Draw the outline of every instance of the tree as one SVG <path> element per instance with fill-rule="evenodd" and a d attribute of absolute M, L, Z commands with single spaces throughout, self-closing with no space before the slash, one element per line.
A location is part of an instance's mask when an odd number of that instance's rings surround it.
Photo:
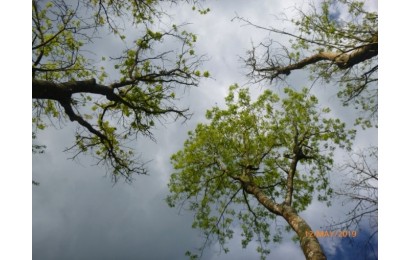
<path fill-rule="evenodd" d="M 197 86 L 200 78 L 210 74 L 198 70 L 204 58 L 195 54 L 194 47 L 196 36 L 186 31 L 179 25 L 173 25 L 163 29 L 163 24 L 159 25 L 161 20 L 166 14 L 161 8 L 160 1 L 156 0 L 127 1 L 85 0 L 72 1 L 56 0 L 50 1 L 32 0 L 32 87 L 33 109 L 33 136 L 48 125 L 68 119 L 78 124 L 73 146 L 67 149 L 74 152 L 73 159 L 80 154 L 88 152 L 97 159 L 97 163 L 108 166 L 115 181 L 121 176 L 130 181 L 132 173 L 146 173 L 144 163 L 135 158 L 135 149 L 129 147 L 131 142 L 141 135 L 154 139 L 151 132 L 152 126 L 168 117 L 189 119 L 188 109 L 177 107 L 175 102 L 178 98 L 178 89 Z M 102 42 L 113 36 L 124 45 L 119 49 L 117 57 L 107 59 L 106 54 L 92 52 L 94 42 L 98 41 Z M 100 62 L 108 63 L 117 71 L 109 77 Z M 35 143 L 36 148 L 43 147 Z M 196 1 L 190 1 L 196 6 Z M 207 9 L 199 12 L 206 13 Z"/>
<path fill-rule="evenodd" d="M 363 243 L 358 243 L 354 241 L 362 250 L 365 255 L 369 253 L 373 256 L 377 256 L 375 250 L 374 243 L 374 239 L 378 232 L 378 172 L 377 167 L 378 151 L 378 147 L 371 147 L 365 150 L 355 153 L 350 156 L 350 160 L 341 167 L 341 171 L 346 176 L 351 176 L 344 181 L 342 188 L 335 190 L 335 194 L 343 199 L 345 206 L 349 205 L 350 210 L 347 215 L 332 223 L 329 228 L 341 230 L 357 230 L 361 232 L 360 228 L 363 224 L 369 231 L 368 236 Z"/>
<path fill-rule="evenodd" d="M 284 22 L 291 26 L 286 29 L 255 24 L 243 17 L 235 17 L 246 24 L 269 32 L 269 39 L 248 51 L 248 55 L 244 60 L 249 71 L 248 76 L 255 82 L 267 81 L 279 83 L 287 80 L 289 76 L 299 70 L 309 71 L 309 79 L 313 86 L 318 81 L 327 85 L 336 85 L 338 89 L 338 95 L 344 106 L 354 106 L 357 110 L 355 125 L 361 125 L 363 129 L 370 128 L 377 125 L 378 105 L 378 15 L 376 11 L 369 11 L 369 1 L 345 0 L 338 1 L 330 0 L 324 0 L 319 2 L 312 1 L 307 11 L 296 9 L 298 16 L 292 19 L 283 18 Z M 377 170 L 373 170 L 377 162 L 377 152 L 374 154 L 374 147 L 369 147 L 368 152 L 371 156 L 355 155 L 346 167 L 356 174 L 349 180 L 348 173 L 339 189 L 339 196 L 349 200 L 353 203 L 353 207 L 339 223 L 334 223 L 333 227 L 356 228 L 362 224 L 367 228 L 371 227 L 369 241 L 377 232 L 377 227 L 374 223 L 375 218 L 377 224 Z M 361 220 L 371 219 L 373 224 L 369 226 Z M 285 38 L 281 40 L 274 39 L 278 35 Z M 376 160 L 366 160 L 372 157 Z"/>
<path fill-rule="evenodd" d="M 291 46 L 270 39 L 249 51 L 245 63 L 249 70 L 248 76 L 256 82 L 262 81 L 283 80 L 294 71 L 304 69 L 310 71 L 311 80 L 321 79 L 326 83 L 332 83 L 336 82 L 339 86 L 338 95 L 346 106 L 353 105 L 364 113 L 357 118 L 357 123 L 370 128 L 377 120 L 378 104 L 377 100 L 378 42 L 378 12 L 370 12 L 366 10 L 365 2 L 353 0 L 343 0 L 339 1 L 323 0 L 318 7 L 313 3 L 311 4 L 308 13 L 298 9 L 299 18 L 288 20 L 284 19 L 296 28 L 296 32 L 258 25 L 242 17 L 236 17 L 246 23 L 260 29 L 266 30 L 270 33 L 277 34 L 288 37 Z"/>
<path fill-rule="evenodd" d="M 194 132 L 190 132 L 183 149 L 174 154 L 171 160 L 176 171 L 171 176 L 169 186 L 171 194 L 166 200 L 171 207 L 178 205 L 187 205 L 187 209 L 195 212 L 193 227 L 203 230 L 207 238 L 201 249 L 201 255 L 206 245 L 215 237 L 226 253 L 226 241 L 233 237 L 233 226 L 240 226 L 242 230 L 242 244 L 245 248 L 255 235 L 260 245 L 258 251 L 263 259 L 269 252 L 265 245 L 271 242 L 280 240 L 280 227 L 270 230 L 274 220 L 279 216 L 288 223 L 288 230 L 293 229 L 307 259 L 327 259 L 316 237 L 307 235 L 313 232 L 306 220 L 299 215 L 312 201 L 314 194 L 321 201 L 328 201 L 332 193 L 327 176 L 333 164 L 333 151 L 338 147 L 349 149 L 355 131 L 345 129 L 345 124 L 339 120 L 325 116 L 331 111 L 327 108 L 319 109 L 317 97 L 310 95 L 307 89 L 297 92 L 289 88 L 285 89 L 286 97 L 280 100 L 279 96 L 267 90 L 253 103 L 247 89 L 240 89 L 234 84 L 226 98 L 226 110 L 215 107 L 207 111 L 206 116 L 210 124 L 198 124 Z M 194 260 L 197 255 L 187 252 Z"/>

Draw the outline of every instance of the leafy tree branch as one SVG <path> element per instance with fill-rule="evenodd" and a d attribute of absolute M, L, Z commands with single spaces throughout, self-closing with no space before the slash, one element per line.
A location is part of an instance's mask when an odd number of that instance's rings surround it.
<path fill-rule="evenodd" d="M 147 136 L 154 140 L 151 130 L 157 122 L 161 122 L 169 117 L 188 119 L 190 115 L 187 108 L 180 108 L 177 104 L 178 95 L 184 88 L 198 86 L 200 78 L 209 76 L 209 72 L 199 70 L 206 57 L 195 54 L 194 46 L 197 38 L 193 33 L 185 31 L 183 25 L 171 25 L 166 29 L 160 29 L 156 26 L 167 13 L 163 11 L 158 1 L 109 1 L 101 0 L 68 2 L 58 0 L 50 1 L 32 0 L 32 87 L 33 109 L 33 132 L 44 129 L 49 124 L 67 118 L 80 126 L 75 134 L 74 144 L 66 150 L 74 150 L 74 158 L 83 153 L 90 153 L 97 159 L 97 163 L 108 166 L 114 180 L 123 177 L 130 182 L 132 173 L 145 174 L 146 170 L 143 163 L 135 155 L 136 149 L 128 146 L 140 135 Z M 108 75 L 103 67 L 91 59 L 92 55 L 88 50 L 108 30 L 123 43 L 120 56 L 108 59 L 120 76 L 113 77 L 108 83 Z M 129 19 L 132 23 L 132 28 L 136 35 L 132 41 L 125 40 L 131 35 L 125 35 L 120 23 L 121 19 Z M 98 60 L 108 61 L 105 54 L 98 53 Z M 195 6 L 200 6 L 195 0 L 190 2 Z M 174 4 L 178 1 L 168 1 Z"/>
<path fill-rule="evenodd" d="M 320 79 L 327 83 L 337 82 L 339 86 L 338 95 L 344 105 L 353 105 L 365 114 L 358 118 L 358 124 L 369 127 L 377 123 L 377 74 L 378 68 L 377 64 L 378 50 L 378 13 L 366 11 L 365 2 L 353 0 L 336 1 L 326 0 L 317 4 L 312 1 L 308 12 L 296 9 L 299 14 L 297 18 L 289 20 L 283 19 L 295 28 L 295 32 L 278 28 L 255 24 L 244 17 L 237 16 L 236 19 L 246 24 L 265 31 L 273 35 L 281 35 L 288 39 L 291 44 L 286 44 L 274 40 L 274 36 L 249 50 L 244 62 L 249 70 L 248 75 L 254 82 L 280 80 L 284 80 L 295 70 L 306 70 L 310 71 L 311 80 Z M 341 12 L 346 13 L 347 17 L 340 16 Z"/>
<path fill-rule="evenodd" d="M 342 121 L 325 116 L 330 110 L 317 108 L 318 98 L 309 95 L 307 88 L 300 92 L 285 88 L 286 97 L 281 100 L 270 91 L 266 91 L 253 103 L 247 89 L 241 89 L 234 85 L 226 98 L 227 109 L 213 108 L 207 111 L 208 124 L 199 124 L 194 132 L 190 132 L 183 149 L 174 154 L 171 159 L 176 171 L 171 176 L 169 186 L 171 194 L 167 199 L 169 206 L 175 206 L 180 203 L 188 204 L 187 209 L 196 212 L 193 227 L 203 230 L 207 238 L 201 250 L 201 255 L 211 236 L 215 236 L 224 251 L 229 252 L 225 242 L 233 236 L 233 222 L 242 228 L 242 244 L 245 248 L 256 234 L 260 246 L 258 250 L 263 260 L 269 252 L 266 247 L 269 242 L 280 240 L 280 227 L 272 228 L 272 221 L 279 217 L 283 218 L 298 237 L 303 251 L 307 259 L 326 259 L 317 238 L 305 236 L 311 229 L 307 222 L 298 215 L 311 203 L 314 193 L 322 201 L 328 201 L 332 193 L 326 176 L 333 164 L 333 151 L 338 147 L 349 149 L 355 131 L 345 129 L 345 125 Z M 194 259 L 199 256 L 189 252 L 188 255 Z M 238 196 L 238 191 L 242 191 L 242 196 Z M 276 233 L 272 238 L 272 232 Z"/>

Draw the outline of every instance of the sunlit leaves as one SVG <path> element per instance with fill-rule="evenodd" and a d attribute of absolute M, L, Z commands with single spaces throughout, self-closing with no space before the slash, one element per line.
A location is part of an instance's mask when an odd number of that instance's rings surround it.
<path fill-rule="evenodd" d="M 35 0 L 32 4 L 32 62 L 33 80 L 46 83 L 59 89 L 64 89 L 62 95 L 55 95 L 48 100 L 41 96 L 33 96 L 33 131 L 45 129 L 47 125 L 45 118 L 52 123 L 67 119 L 80 124 L 74 145 L 67 149 L 73 152 L 73 159 L 82 153 L 89 153 L 97 159 L 97 163 L 106 165 L 112 169 L 115 177 L 121 175 L 128 180 L 132 172 L 145 173 L 137 159 L 132 157 L 134 152 L 128 146 L 141 134 L 154 140 L 151 130 L 158 122 L 163 122 L 168 115 L 172 115 L 174 120 L 180 117 L 188 119 L 187 109 L 179 108 L 176 104 L 180 87 L 198 86 L 201 77 L 209 77 L 209 72 L 201 70 L 202 57 L 195 52 L 196 35 L 183 29 L 182 26 L 172 25 L 168 29 L 161 19 L 165 12 L 156 0 L 126 1 L 110 1 L 112 0 L 70 2 L 59 0 L 48 3 Z M 97 42 L 106 41 L 107 29 L 119 42 L 117 56 L 113 57 L 106 53 L 94 53 Z M 105 68 L 106 64 L 119 71 L 120 77 L 108 75 Z M 126 26 L 120 20 L 129 21 Z M 197 1 L 191 1 L 197 6 Z M 54 92 L 51 87 L 48 91 Z"/>
<path fill-rule="evenodd" d="M 363 1 L 337 1 L 325 0 L 320 3 L 320 8 L 317 9 L 312 7 L 312 11 L 308 13 L 301 12 L 300 18 L 291 20 L 302 34 L 299 38 L 295 40 L 292 46 L 293 50 L 290 54 L 290 58 L 299 61 L 298 55 L 302 49 L 314 54 L 326 51 L 345 53 L 351 52 L 365 45 L 377 41 L 371 38 L 377 36 L 378 24 L 378 14 L 375 12 L 370 12 L 366 10 Z M 335 68 L 331 68 L 327 62 L 319 63 L 311 67 L 311 73 L 314 78 L 321 78 L 328 83 L 337 79 L 340 86 L 338 97 L 341 98 L 346 105 L 352 105 L 361 110 L 367 112 L 367 121 L 370 119 L 374 122 L 377 117 L 377 86 L 374 86 L 377 81 L 377 60 L 365 61 L 346 71 Z M 343 16 L 339 13 L 346 13 Z"/>
<path fill-rule="evenodd" d="M 294 177 L 292 207 L 298 211 L 304 210 L 312 201 L 315 194 L 320 201 L 328 201 L 332 193 L 327 177 L 333 163 L 333 152 L 337 146 L 349 149 L 354 132 L 347 131 L 343 122 L 328 116 L 330 109 L 319 107 L 317 98 L 305 88 L 300 92 L 285 88 L 286 97 L 282 99 L 270 91 L 265 91 L 254 102 L 248 90 L 233 84 L 229 89 L 229 93 L 226 98 L 226 109 L 214 107 L 206 112 L 206 117 L 210 122 L 206 124 L 198 124 L 195 130 L 189 132 L 183 148 L 170 158 L 176 171 L 171 176 L 169 186 L 171 194 L 166 200 L 171 207 L 182 203 L 187 209 L 195 212 L 193 227 L 203 230 L 209 240 L 213 236 L 221 245 L 224 250 L 226 241 L 232 237 L 233 224 L 239 225 L 242 230 L 242 246 L 246 247 L 256 236 L 259 244 L 258 251 L 263 259 L 269 253 L 265 246 L 272 241 L 280 242 L 280 229 L 271 229 L 275 216 L 256 201 L 254 197 L 243 190 L 242 182 L 249 182 L 264 190 L 275 202 L 279 203 L 284 200 L 287 191 L 286 180 L 296 156 L 300 166 L 296 171 Z"/>
<path fill-rule="evenodd" d="M 371 124 L 362 124 L 363 128 L 377 124 L 377 113 L 378 109 L 377 94 L 378 66 L 377 62 L 378 44 L 378 16 L 377 12 L 366 10 L 365 1 L 349 0 L 334 1 L 330 0 L 310 1 L 308 8 L 296 8 L 298 15 L 290 20 L 295 30 L 288 29 L 284 27 L 273 27 L 269 24 L 265 25 L 256 25 L 244 18 L 237 18 L 248 24 L 275 33 L 288 37 L 289 45 L 285 42 L 279 43 L 273 38 L 267 40 L 254 47 L 248 52 L 249 57 L 243 61 L 250 69 L 248 74 L 255 83 L 264 80 L 271 81 L 275 79 L 281 81 L 296 70 L 305 70 L 310 72 L 309 79 L 314 83 L 319 82 L 329 84 L 332 88 L 337 87 L 340 100 L 342 104 L 356 108 L 361 116 L 366 118 L 364 122 L 371 121 Z"/>

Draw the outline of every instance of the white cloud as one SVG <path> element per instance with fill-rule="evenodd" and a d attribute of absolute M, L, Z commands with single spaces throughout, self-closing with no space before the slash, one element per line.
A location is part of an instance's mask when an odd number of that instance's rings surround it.
<path fill-rule="evenodd" d="M 61 152 L 75 139 L 72 135 L 73 123 L 68 123 L 64 129 L 56 131 L 50 129 L 39 135 L 39 141 L 47 145 L 46 154 L 33 157 L 33 179 L 40 182 L 40 187 L 33 187 L 33 259 L 86 259 L 91 256 L 100 259 L 113 257 L 120 259 L 181 259 L 185 251 L 199 246 L 202 242 L 197 231 L 191 229 L 192 215 L 188 212 L 179 217 L 177 209 L 170 209 L 163 200 L 167 193 L 166 185 L 172 169 L 169 163 L 169 156 L 182 147 L 187 131 L 193 129 L 197 123 L 203 121 L 205 110 L 217 104 L 222 106 L 229 86 L 234 83 L 245 84 L 244 69 L 239 60 L 251 46 L 252 41 L 257 43 L 269 36 L 266 31 L 256 29 L 230 20 L 237 14 L 261 25 L 283 25 L 274 16 L 283 11 L 293 11 L 289 6 L 302 6 L 303 1 L 292 2 L 284 1 L 220 1 L 204 2 L 212 8 L 209 14 L 201 16 L 191 10 L 189 6 L 179 7 L 174 17 L 181 22 L 190 22 L 189 30 L 198 34 L 198 52 L 207 54 L 210 59 L 204 67 L 211 72 L 212 79 L 205 80 L 199 88 L 190 89 L 181 100 L 182 104 L 189 106 L 194 113 L 192 119 L 183 124 L 179 122 L 158 127 L 154 132 L 157 143 L 144 139 L 138 140 L 137 151 L 141 151 L 143 160 L 153 160 L 147 165 L 152 173 L 148 176 L 136 176 L 134 183 L 130 185 L 119 183 L 112 187 L 109 178 L 104 178 L 106 169 L 96 166 L 89 166 L 94 163 L 88 158 L 81 158 L 81 165 L 66 159 L 68 155 Z M 320 203 L 314 203 L 302 214 L 314 229 L 319 229 L 330 216 L 337 216 L 346 210 L 336 206 L 330 209 Z M 229 243 L 232 252 L 226 255 L 213 254 L 218 247 L 213 247 L 206 254 L 209 259 L 256 259 L 255 244 L 250 244 L 247 250 L 242 250 L 239 235 Z M 302 259 L 303 255 L 298 245 L 290 241 L 285 241 L 279 245 L 273 246 L 271 255 L 278 259 Z M 313 90 L 321 100 L 327 100 L 330 105 L 335 103 L 334 91 L 319 87 Z M 289 82 L 298 86 L 305 86 L 304 73 L 296 74 Z M 358 142 L 362 145 L 375 140 L 375 134 L 362 136 Z M 331 252 L 335 252 L 337 245 L 327 239 L 323 244 Z M 115 43 L 109 40 L 100 50 L 114 49 Z M 336 106 L 334 114 L 339 115 L 345 113 Z M 251 90 L 256 93 L 261 92 L 261 87 L 256 87 Z M 278 39 L 277 35 L 269 35 Z"/>

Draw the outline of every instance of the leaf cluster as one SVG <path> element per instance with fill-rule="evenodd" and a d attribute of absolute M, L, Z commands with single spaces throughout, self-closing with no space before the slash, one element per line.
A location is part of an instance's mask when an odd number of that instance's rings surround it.
<path fill-rule="evenodd" d="M 357 122 L 364 127 L 371 127 L 377 124 L 377 90 L 378 70 L 377 55 L 378 33 L 378 12 L 367 11 L 364 1 L 348 0 L 336 1 L 328 0 L 318 2 L 312 2 L 309 7 L 309 11 L 304 11 L 297 9 L 299 16 L 290 20 L 283 19 L 294 27 L 296 31 L 286 30 L 256 25 L 243 18 L 238 19 L 257 28 L 285 36 L 289 39 L 289 44 L 281 43 L 270 39 L 249 51 L 245 63 L 250 69 L 249 76 L 256 82 L 264 80 L 282 80 L 294 70 L 305 69 L 310 72 L 310 80 L 314 82 L 319 80 L 327 84 L 337 85 L 339 87 L 338 96 L 345 106 L 351 105 L 359 110 L 361 114 Z"/>
<path fill-rule="evenodd" d="M 178 94 L 183 92 L 186 87 L 198 86 L 201 77 L 210 77 L 209 72 L 200 70 L 205 57 L 195 53 L 196 34 L 183 30 L 183 25 L 171 25 L 165 29 L 158 26 L 162 18 L 167 15 L 157 0 L 130 1 L 126 0 L 117 1 L 105 0 L 81 1 L 69 2 L 60 0 L 46 1 L 32 0 L 32 31 L 33 111 L 33 131 L 44 130 L 47 125 L 64 122 L 67 118 L 71 121 L 76 121 L 80 126 L 75 134 L 74 145 L 67 149 L 73 152 L 73 158 L 84 153 L 89 153 L 97 159 L 97 163 L 105 164 L 112 172 L 114 181 L 121 175 L 129 181 L 132 173 L 145 173 L 145 169 L 130 144 L 140 135 L 154 139 L 151 130 L 155 125 L 162 122 L 168 117 L 188 119 L 190 115 L 188 109 L 177 107 Z M 108 31 L 120 41 L 120 56 L 107 59 L 104 53 L 90 53 L 96 41 L 100 41 Z M 112 65 L 119 73 L 120 77 L 110 76 L 110 83 L 105 68 L 93 59 L 93 55 L 98 55 L 97 61 Z M 125 29 L 134 33 L 134 39 L 127 40 L 131 35 L 125 35 Z M 131 21 L 133 27 L 125 28 L 125 20 Z M 197 1 L 186 1 L 198 6 Z M 169 3 L 178 2 L 170 0 Z"/>
<path fill-rule="evenodd" d="M 298 93 L 290 88 L 285 89 L 286 97 L 282 99 L 277 95 L 267 90 L 253 102 L 249 90 L 232 85 L 226 100 L 226 109 L 215 107 L 207 111 L 206 116 L 210 122 L 206 124 L 199 124 L 194 131 L 189 132 L 183 149 L 174 154 L 171 159 L 176 172 L 171 175 L 169 186 L 171 194 L 166 200 L 170 206 L 180 205 L 196 213 L 193 227 L 203 230 L 207 239 L 202 249 L 215 238 L 226 252 L 226 240 L 232 238 L 234 227 L 239 226 L 242 230 L 242 244 L 245 248 L 255 236 L 260 245 L 258 250 L 263 258 L 269 252 L 266 248 L 266 244 L 280 240 L 280 229 L 273 230 L 271 223 L 277 217 L 263 207 L 255 198 L 246 192 L 243 185 L 247 182 L 252 183 L 268 194 L 274 202 L 282 204 L 289 189 L 287 179 L 292 167 L 292 161 L 296 160 L 300 163 L 294 177 L 292 206 L 298 211 L 304 210 L 311 202 L 315 193 L 321 201 L 328 201 L 332 191 L 329 185 L 327 176 L 333 164 L 333 152 L 338 146 L 349 149 L 355 132 L 346 130 L 344 123 L 327 115 L 331 111 L 327 108 L 319 109 L 317 98 L 309 94 L 307 88 Z"/>

